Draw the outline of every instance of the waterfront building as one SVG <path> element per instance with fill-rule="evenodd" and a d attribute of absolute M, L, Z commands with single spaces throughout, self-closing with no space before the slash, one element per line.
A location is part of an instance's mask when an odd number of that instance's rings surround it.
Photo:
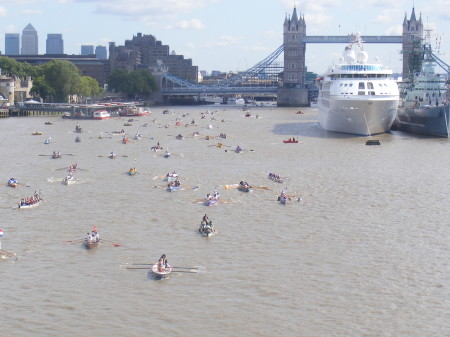
<path fill-rule="evenodd" d="M 193 65 L 191 59 L 185 59 L 183 55 L 176 55 L 176 53 L 169 53 L 169 45 L 164 45 L 152 35 L 145 35 L 139 33 L 130 40 L 126 40 L 124 46 L 116 46 L 115 42 L 110 42 L 109 49 L 110 70 L 119 69 L 124 69 L 131 71 L 138 69 L 150 69 L 156 66 L 160 60 L 168 69 L 168 73 L 183 79 L 195 82 L 198 82 L 198 67 Z"/>
<path fill-rule="evenodd" d="M 107 50 L 106 46 L 102 46 L 98 45 L 100 46 L 96 46 L 95 50 L 95 54 L 98 59 L 107 59 Z"/>
<path fill-rule="evenodd" d="M 92 45 L 81 45 L 81 55 L 93 55 L 94 53 L 94 46 Z"/>
<path fill-rule="evenodd" d="M 21 54 L 24 55 L 38 55 L 38 34 L 35 28 L 30 24 L 29 24 L 23 29 L 22 34 L 22 41 Z"/>
<path fill-rule="evenodd" d="M 56 55 L 60 54 L 64 54 L 64 46 L 63 41 L 62 34 L 47 34 L 46 47 L 46 54 L 52 54 Z"/>
<path fill-rule="evenodd" d="M 403 25 L 403 41 L 402 45 L 403 63 L 403 79 L 411 78 L 412 74 L 416 71 L 422 71 L 423 48 L 422 44 L 423 38 L 423 26 L 421 14 L 417 20 L 416 17 L 415 10 L 413 6 L 411 15 L 410 20 L 407 20 L 406 13 L 404 18 Z"/>
<path fill-rule="evenodd" d="M 5 36 L 5 55 L 19 55 L 20 53 L 20 34 L 18 33 L 6 33 Z"/>
<path fill-rule="evenodd" d="M 32 97 L 30 94 L 30 91 L 32 87 L 32 81 L 30 76 L 26 77 L 26 79 L 20 79 L 19 77 L 11 76 L 4 74 L 0 73 L 0 95 L 10 104 L 8 105 L 13 105 L 17 102 L 22 102 Z"/>

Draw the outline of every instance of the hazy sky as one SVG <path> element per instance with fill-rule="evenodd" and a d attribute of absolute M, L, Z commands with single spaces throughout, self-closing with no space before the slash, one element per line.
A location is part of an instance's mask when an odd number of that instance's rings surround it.
<path fill-rule="evenodd" d="M 246 70 L 265 58 L 282 44 L 283 24 L 286 15 L 290 15 L 295 5 L 298 13 L 305 16 L 308 35 L 346 35 L 358 31 L 365 35 L 401 35 L 402 23 L 406 12 L 409 20 L 413 4 L 418 18 L 421 13 L 425 26 L 434 29 L 435 41 L 440 41 L 440 56 L 445 62 L 450 63 L 450 0 L 417 0 L 413 1 L 395 0 L 311 0 L 301 1 L 279 0 L 7 0 L 0 0 L 0 37 L 2 41 L 0 49 L 4 54 L 4 33 L 22 33 L 23 28 L 30 22 L 39 33 L 39 54 L 44 54 L 47 33 L 63 33 L 65 54 L 80 54 L 80 46 L 84 44 L 108 46 L 108 42 L 113 41 L 119 46 L 138 33 L 153 35 L 177 53 L 193 60 L 200 70 L 241 71 Z M 338 58 L 345 46 L 340 44 L 320 45 L 307 44 L 306 63 L 309 71 L 321 73 Z M 366 45 L 370 61 L 378 56 L 396 71 L 401 72 L 400 45 L 395 44 Z"/>

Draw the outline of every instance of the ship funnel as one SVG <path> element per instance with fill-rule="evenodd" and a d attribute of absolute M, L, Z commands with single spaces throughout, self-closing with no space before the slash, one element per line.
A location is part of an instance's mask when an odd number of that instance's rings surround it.
<path fill-rule="evenodd" d="M 351 64 L 355 62 L 356 61 L 356 57 L 355 52 L 351 47 L 346 47 L 343 54 L 344 60 L 346 63 Z"/>
<path fill-rule="evenodd" d="M 363 51 L 362 51 L 357 54 L 357 59 L 358 63 L 362 64 L 366 64 L 368 60 L 368 56 L 367 52 Z"/>

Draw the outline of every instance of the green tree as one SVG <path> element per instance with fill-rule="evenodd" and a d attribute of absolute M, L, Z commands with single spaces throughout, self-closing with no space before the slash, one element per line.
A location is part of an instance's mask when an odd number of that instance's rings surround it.
<path fill-rule="evenodd" d="M 22 63 L 15 60 L 11 58 L 4 56 L 0 56 L 0 68 L 3 74 L 9 74 L 23 79 L 28 76 L 35 77 L 37 73 L 35 67 L 27 63 Z"/>
<path fill-rule="evenodd" d="M 121 69 L 116 69 L 109 74 L 108 81 L 108 85 L 110 89 L 121 93 L 128 98 L 140 98 L 149 97 L 153 91 L 158 89 L 157 85 L 156 80 L 149 70 L 141 70 L 129 72 L 125 70 Z"/>
<path fill-rule="evenodd" d="M 79 72 L 75 65 L 69 61 L 59 60 L 54 60 L 41 66 L 45 79 L 49 86 L 53 89 L 54 96 L 55 102 L 67 102 L 69 96 L 75 94 L 80 82 L 80 77 Z"/>
<path fill-rule="evenodd" d="M 44 101 L 50 96 L 54 96 L 54 91 L 52 87 L 48 84 L 44 76 L 41 75 L 33 79 L 33 85 L 30 91 L 30 94 L 40 96 Z"/>
<path fill-rule="evenodd" d="M 102 91 L 98 83 L 94 78 L 87 76 L 82 76 L 76 88 L 76 93 L 80 98 L 84 98 L 98 95 Z"/>

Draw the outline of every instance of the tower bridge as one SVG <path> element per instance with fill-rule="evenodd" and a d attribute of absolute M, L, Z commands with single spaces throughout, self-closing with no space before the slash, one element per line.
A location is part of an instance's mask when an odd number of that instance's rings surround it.
<path fill-rule="evenodd" d="M 308 106 L 314 89 L 308 88 L 305 79 L 306 72 L 305 57 L 307 44 L 349 43 L 352 35 L 340 36 L 307 36 L 304 17 L 298 15 L 295 7 L 290 18 L 286 17 L 283 26 L 283 44 L 263 60 L 251 68 L 234 76 L 210 85 L 189 82 L 166 73 L 161 75 L 161 93 L 165 101 L 169 103 L 172 97 L 196 97 L 199 101 L 203 95 L 229 96 L 233 95 L 250 96 L 261 96 L 270 95 L 277 98 L 277 105 L 282 106 Z M 399 36 L 362 36 L 363 42 L 371 44 L 402 44 L 403 64 L 403 77 L 407 78 L 414 70 L 420 70 L 421 64 L 423 29 L 421 15 L 418 20 L 413 7 L 411 16 L 408 21 L 405 13 L 403 24 L 403 34 Z M 283 53 L 283 65 L 280 59 Z"/>

